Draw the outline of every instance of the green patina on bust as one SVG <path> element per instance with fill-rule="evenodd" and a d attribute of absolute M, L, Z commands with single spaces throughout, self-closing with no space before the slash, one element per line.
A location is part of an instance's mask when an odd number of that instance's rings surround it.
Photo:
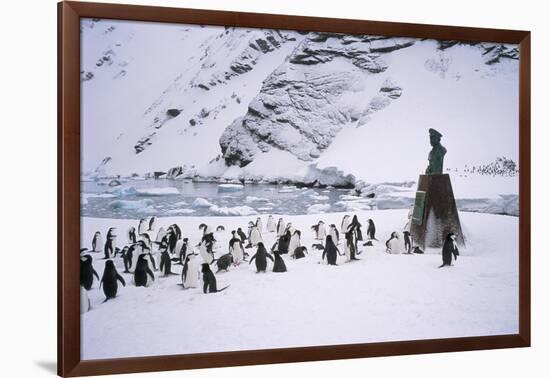
<path fill-rule="evenodd" d="M 441 144 L 441 140 L 442 134 L 436 130 L 431 128 L 429 129 L 430 141 L 430 145 L 433 147 L 428 156 L 429 164 L 425 173 L 428 174 L 442 174 L 443 170 L 443 163 L 444 157 L 447 151 Z"/>

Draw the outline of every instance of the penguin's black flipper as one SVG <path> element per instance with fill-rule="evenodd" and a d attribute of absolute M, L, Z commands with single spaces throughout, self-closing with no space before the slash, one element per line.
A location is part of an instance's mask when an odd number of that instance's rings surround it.
<path fill-rule="evenodd" d="M 271 259 L 272 262 L 274 262 L 274 259 L 272 255 L 268 253 L 266 253 L 266 256 Z"/>
<path fill-rule="evenodd" d="M 148 269 L 146 270 L 147 274 L 151 277 L 152 281 L 155 281 L 154 275 L 150 268 L 146 268 Z"/>
<path fill-rule="evenodd" d="M 151 253 L 148 253 L 148 254 L 150 258 L 151 264 L 152 262 L 153 268 L 156 272 L 157 271 L 156 264 L 154 259 Z"/>
<path fill-rule="evenodd" d="M 116 278 L 124 285 L 122 286 L 126 286 L 126 284 L 124 278 L 117 273 L 117 274 Z"/>
<path fill-rule="evenodd" d="M 100 280 L 98 273 L 97 273 L 93 267 L 92 268 L 92 272 L 95 277 L 99 280 Z"/>
<path fill-rule="evenodd" d="M 251 259 L 250 259 L 249 263 L 250 265 L 255 258 L 256 258 L 256 254 L 255 253 Z"/>

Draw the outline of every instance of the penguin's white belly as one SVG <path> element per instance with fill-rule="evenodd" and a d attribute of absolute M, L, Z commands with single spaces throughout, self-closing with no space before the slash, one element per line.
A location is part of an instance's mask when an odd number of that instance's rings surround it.
<path fill-rule="evenodd" d="M 90 309 L 90 301 L 86 290 L 84 287 L 80 286 L 80 313 L 82 314 L 88 312 Z"/>
<path fill-rule="evenodd" d="M 194 288 L 198 287 L 199 281 L 199 273 L 197 264 L 196 260 L 196 256 L 195 258 L 188 262 L 188 270 L 185 278 L 184 285 L 185 288 Z"/>

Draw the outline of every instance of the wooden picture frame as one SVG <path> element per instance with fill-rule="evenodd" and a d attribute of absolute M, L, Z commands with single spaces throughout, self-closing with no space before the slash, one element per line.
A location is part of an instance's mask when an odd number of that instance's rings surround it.
<path fill-rule="evenodd" d="M 60 2 L 58 6 L 58 375 L 63 376 L 76 376 L 142 372 L 306 361 L 327 360 L 501 348 L 530 347 L 530 70 L 530 32 L 523 31 L 337 19 L 174 8 L 75 2 Z M 519 333 L 507 335 L 324 346 L 214 353 L 100 360 L 80 360 L 79 257 L 75 252 L 80 248 L 80 39 L 79 18 L 101 18 L 129 20 L 295 30 L 333 32 L 468 41 L 500 42 L 518 44 L 520 52 L 519 69 L 519 159 L 521 168 L 519 195 Z"/>

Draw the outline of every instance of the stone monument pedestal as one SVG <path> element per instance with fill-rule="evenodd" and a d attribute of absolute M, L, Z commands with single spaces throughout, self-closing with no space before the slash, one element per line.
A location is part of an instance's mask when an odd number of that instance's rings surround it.
<path fill-rule="evenodd" d="M 464 245 L 464 240 L 450 178 L 448 174 L 427 174 L 419 176 L 417 193 L 410 225 L 410 230 L 414 245 L 418 245 L 423 249 L 427 247 L 434 248 L 440 248 L 448 233 L 453 232 L 456 236 L 457 243 L 462 246 Z"/>

